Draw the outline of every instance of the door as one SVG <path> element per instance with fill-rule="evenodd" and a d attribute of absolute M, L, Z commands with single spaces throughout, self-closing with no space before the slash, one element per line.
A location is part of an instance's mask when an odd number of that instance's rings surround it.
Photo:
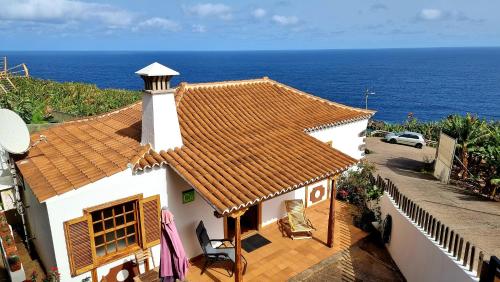
<path fill-rule="evenodd" d="M 240 221 L 241 231 L 242 237 L 248 236 L 260 230 L 261 220 L 261 204 L 259 204 L 252 206 L 241 216 Z M 234 237 L 235 229 L 235 219 L 228 216 L 229 217 L 225 217 L 225 237 L 230 239 Z"/>
<path fill-rule="evenodd" d="M 402 134 L 404 135 L 400 135 L 398 139 L 398 143 L 409 145 L 411 144 L 411 139 L 409 134 Z"/>

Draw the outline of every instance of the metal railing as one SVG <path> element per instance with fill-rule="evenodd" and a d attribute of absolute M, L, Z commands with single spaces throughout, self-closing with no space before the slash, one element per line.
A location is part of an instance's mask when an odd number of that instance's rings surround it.
<path fill-rule="evenodd" d="M 8 62 L 7 57 L 1 57 L 0 60 L 0 76 L 6 76 L 29 77 L 29 70 L 26 64 L 24 63 L 19 64 L 11 67 L 9 69 L 8 64 Z"/>
<path fill-rule="evenodd" d="M 491 256 L 490 260 L 488 261 L 484 261 L 483 264 L 482 271 L 480 274 L 480 282 L 490 282 L 499 281 L 495 279 L 500 279 L 500 260 L 499 258 L 495 256 Z"/>
<path fill-rule="evenodd" d="M 472 272 L 477 269 L 476 274 L 479 278 L 484 259 L 484 252 L 477 247 L 471 242 L 464 239 L 464 237 L 457 232 L 453 230 L 441 221 L 435 216 L 431 214 L 402 193 L 399 190 L 389 178 L 386 182 L 379 174 L 376 178 L 372 175 L 371 182 L 378 187 L 383 189 L 394 201 L 397 207 L 425 233 L 446 252 L 451 256 L 456 259 L 457 263 L 462 265 L 466 269 Z"/>

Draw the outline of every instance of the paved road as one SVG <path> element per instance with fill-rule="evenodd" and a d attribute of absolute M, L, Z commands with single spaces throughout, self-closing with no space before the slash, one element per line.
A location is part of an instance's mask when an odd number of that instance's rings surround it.
<path fill-rule="evenodd" d="M 372 137 L 367 139 L 367 148 L 373 152 L 365 156 L 368 160 L 376 164 L 378 173 L 384 178 L 390 178 L 400 191 L 465 238 L 465 240 L 469 240 L 485 252 L 487 258 L 492 254 L 500 256 L 500 202 L 491 201 L 475 195 L 455 186 L 441 184 L 430 175 L 421 172 L 425 161 L 434 159 L 436 149 L 428 147 L 420 150 L 409 146 L 389 144 L 384 142 L 379 138 Z"/>

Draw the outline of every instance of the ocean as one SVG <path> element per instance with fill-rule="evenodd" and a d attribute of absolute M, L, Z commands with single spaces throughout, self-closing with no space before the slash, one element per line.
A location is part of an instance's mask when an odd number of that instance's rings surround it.
<path fill-rule="evenodd" d="M 488 119 L 500 119 L 500 48 L 426 48 L 422 49 L 333 50 L 295 51 L 159 51 L 86 51 L 0 52 L 0 56 L 7 56 L 10 64 L 27 63 L 32 77 L 62 81 L 74 81 L 92 83 L 104 88 L 141 89 L 143 81 L 133 73 L 146 65 L 156 61 L 178 71 L 181 75 L 173 80 L 174 85 L 181 81 L 198 82 L 248 79 L 266 76 L 318 96 L 355 107 L 365 107 L 364 93 L 367 88 L 376 93 L 369 96 L 368 107 L 377 111 L 375 119 L 391 122 L 402 122 L 410 112 L 419 120 L 438 120 L 455 113 L 462 114 L 470 112 Z"/>

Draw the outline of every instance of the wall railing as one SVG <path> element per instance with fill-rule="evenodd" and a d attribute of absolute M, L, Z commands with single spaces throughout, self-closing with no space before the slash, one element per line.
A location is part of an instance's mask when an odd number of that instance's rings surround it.
<path fill-rule="evenodd" d="M 401 192 L 390 179 L 385 180 L 379 175 L 375 178 L 372 174 L 371 182 L 378 187 L 383 189 L 393 200 L 399 209 L 420 228 L 425 233 L 431 238 L 446 252 L 467 270 L 474 273 L 479 277 L 484 267 L 488 267 L 488 262 L 484 258 L 484 252 L 477 247 L 470 241 L 466 240 L 461 234 L 449 227 L 443 222 L 417 204 Z M 495 266 L 495 271 L 497 270 L 497 266 L 493 264 L 490 265 Z M 479 281 L 488 281 L 482 279 Z"/>

